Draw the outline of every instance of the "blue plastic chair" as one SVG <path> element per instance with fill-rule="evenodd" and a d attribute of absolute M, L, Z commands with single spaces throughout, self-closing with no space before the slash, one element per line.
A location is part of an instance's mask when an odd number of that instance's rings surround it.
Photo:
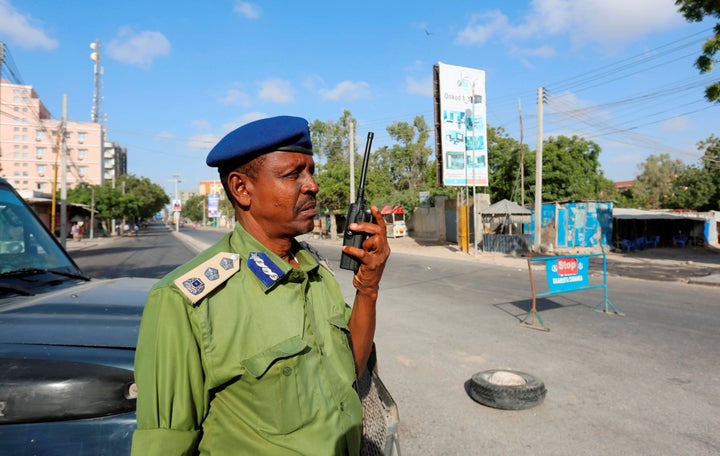
<path fill-rule="evenodd" d="M 624 239 L 622 241 L 623 250 L 630 252 L 630 251 L 635 249 L 635 244 L 632 240 Z"/>

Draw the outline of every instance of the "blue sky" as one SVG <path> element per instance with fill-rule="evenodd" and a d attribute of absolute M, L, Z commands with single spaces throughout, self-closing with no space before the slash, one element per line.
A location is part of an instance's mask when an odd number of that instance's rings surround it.
<path fill-rule="evenodd" d="M 688 23 L 676 9 L 673 0 L 489 0 L 480 2 L 388 1 L 343 2 L 335 1 L 281 2 L 220 0 L 211 2 L 185 1 L 141 1 L 105 2 L 0 0 L 0 36 L 22 83 L 33 86 L 55 119 L 61 117 L 63 93 L 68 96 L 68 118 L 90 122 L 94 82 L 89 43 L 100 40 L 103 72 L 101 110 L 106 116 L 107 138 L 128 148 L 128 171 L 162 185 L 170 195 L 174 192 L 173 174 L 181 175 L 180 189 L 196 190 L 198 181 L 217 178 L 215 170 L 204 165 L 207 152 L 221 136 L 242 124 L 261 117 L 287 114 L 335 122 L 347 108 L 359 122 L 356 140 L 361 150 L 367 131 L 375 131 L 375 146 L 391 144 L 386 129 L 393 121 L 411 121 L 420 114 L 433 124 L 432 66 L 438 62 L 486 70 L 488 123 L 520 139 L 519 104 L 523 112 L 524 142 L 535 149 L 537 130 L 537 88 L 543 86 L 549 91 L 544 110 L 544 137 L 577 134 L 595 142 L 603 148 L 600 159 L 605 176 L 616 181 L 632 180 L 638 172 L 637 165 L 652 154 L 667 153 L 691 165 L 698 162 L 697 142 L 720 132 L 720 106 L 703 101 L 703 87 L 720 78 L 720 70 L 701 76 L 692 65 L 714 22 Z"/>

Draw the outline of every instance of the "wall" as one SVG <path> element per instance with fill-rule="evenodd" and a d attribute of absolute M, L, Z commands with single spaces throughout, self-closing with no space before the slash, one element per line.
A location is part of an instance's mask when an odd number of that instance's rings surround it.
<path fill-rule="evenodd" d="M 407 221 L 409 235 L 417 239 L 439 241 L 457 242 L 457 205 L 455 199 L 449 199 L 445 197 L 437 196 L 433 207 L 417 207 Z M 478 193 L 475 197 L 478 225 L 475 231 L 478 240 L 482 240 L 483 228 L 481 221 L 481 211 L 490 205 L 490 199 L 488 194 Z M 469 224 L 473 227 L 474 219 L 471 210 Z"/>
<path fill-rule="evenodd" d="M 412 214 L 406 222 L 408 226 L 409 235 L 414 238 L 425 240 L 446 240 L 445 223 L 445 202 L 446 198 L 439 196 L 435 198 L 435 205 L 432 207 L 420 207 L 415 209 Z"/>

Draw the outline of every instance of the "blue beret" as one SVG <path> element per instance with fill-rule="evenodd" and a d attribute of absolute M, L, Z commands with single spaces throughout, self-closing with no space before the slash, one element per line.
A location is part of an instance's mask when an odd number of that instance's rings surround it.
<path fill-rule="evenodd" d="M 248 123 L 230 132 L 215 145 L 206 158 L 207 165 L 213 167 L 222 167 L 226 165 L 240 164 L 265 153 L 276 151 L 288 151 L 312 154 L 312 143 L 310 137 L 308 120 L 299 117 L 287 116 L 277 116 Z"/>

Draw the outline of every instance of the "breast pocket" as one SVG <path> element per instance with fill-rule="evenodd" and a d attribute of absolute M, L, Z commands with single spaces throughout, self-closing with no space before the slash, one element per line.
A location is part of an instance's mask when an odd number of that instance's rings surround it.
<path fill-rule="evenodd" d="M 300 428 L 304 423 L 304 413 L 310 412 L 302 410 L 300 404 L 298 370 L 298 356 L 307 349 L 307 345 L 299 338 L 292 338 L 244 361 L 245 368 L 250 375 L 245 376 L 243 380 L 248 386 L 253 411 L 256 415 L 255 422 L 259 430 L 271 434 L 287 434 Z"/>

